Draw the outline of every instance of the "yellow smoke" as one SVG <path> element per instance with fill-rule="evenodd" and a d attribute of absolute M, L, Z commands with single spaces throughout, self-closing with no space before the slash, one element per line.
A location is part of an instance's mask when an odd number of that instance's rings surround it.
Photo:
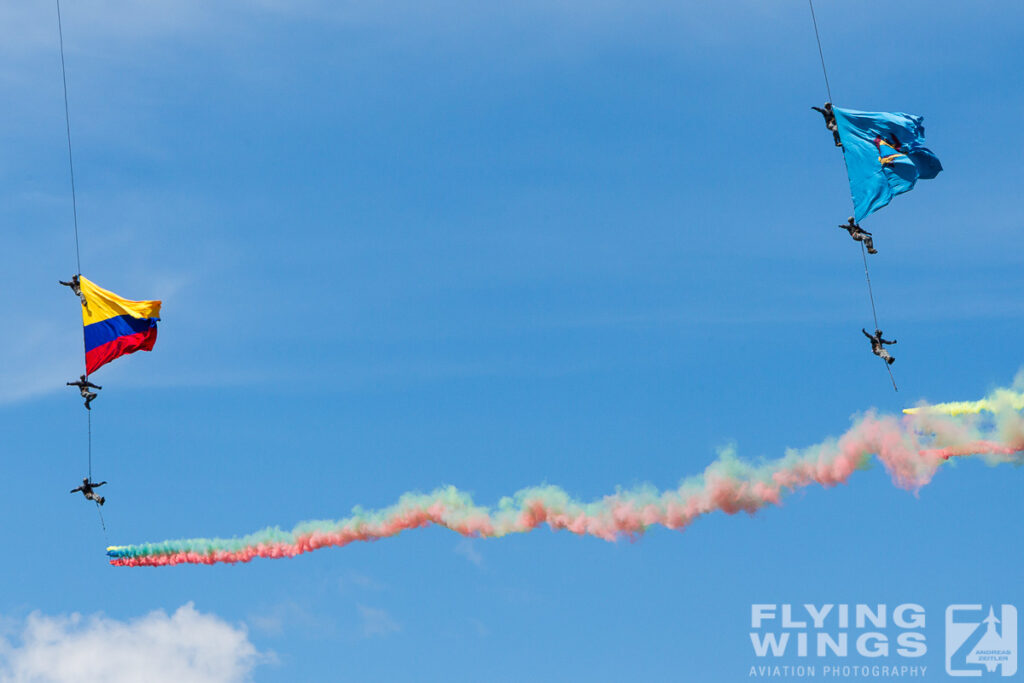
<path fill-rule="evenodd" d="M 1024 392 L 1015 391 L 1010 389 L 998 389 L 988 397 L 977 401 L 962 401 L 919 406 L 902 410 L 906 414 L 939 414 L 955 416 L 985 412 L 997 412 L 1009 410 L 1018 411 L 1024 410 Z"/>

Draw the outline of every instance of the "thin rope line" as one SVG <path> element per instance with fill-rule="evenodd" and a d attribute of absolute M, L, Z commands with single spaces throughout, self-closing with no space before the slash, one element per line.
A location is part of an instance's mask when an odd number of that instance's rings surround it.
<path fill-rule="evenodd" d="M 875 326 L 875 330 L 879 329 L 878 321 L 875 303 L 873 296 L 873 292 L 869 274 L 865 248 L 863 242 L 860 243 L 862 252 L 862 256 L 864 263 L 865 274 L 869 293 Z"/>
<path fill-rule="evenodd" d="M 866 256 L 866 251 L 863 242 L 861 242 L 862 257 L 864 262 L 865 273 L 875 326 L 876 332 L 879 328 L 877 315 L 868 268 Z M 885 359 L 880 357 L 883 362 L 890 377 L 894 389 L 898 394 L 898 388 L 891 370 L 890 364 Z"/>
<path fill-rule="evenodd" d="M 91 437 L 92 436 L 91 429 L 91 410 L 87 411 L 88 415 L 88 472 L 89 480 L 92 481 L 92 460 Z"/>
<path fill-rule="evenodd" d="M 77 205 L 73 163 L 68 96 L 62 27 L 62 23 L 59 0 L 56 0 L 60 48 L 65 110 L 66 129 L 68 145 L 69 164 L 72 194 L 77 273 L 81 275 L 81 268 L 79 238 L 77 219 Z"/>
<path fill-rule="evenodd" d="M 895 382 L 894 377 L 892 373 L 890 365 L 882 359 L 888 372 L 894 388 L 894 391 L 898 393 L 898 388 Z"/>
<path fill-rule="evenodd" d="M 68 145 L 68 152 L 73 211 L 73 224 L 74 228 L 77 276 L 81 274 L 80 243 L 77 216 L 77 200 L 75 183 L 68 97 L 61 11 L 60 10 L 60 0 L 56 0 L 56 4 L 62 73 L 62 77 L 65 111 L 66 134 Z M 91 411 L 87 411 L 88 437 L 87 441 L 88 463 L 88 480 L 92 482 L 92 444 Z M 96 507 L 105 539 L 110 543 L 100 505 L 97 501 Z M 85 379 L 88 381 L 88 374 Z"/>
<path fill-rule="evenodd" d="M 819 31 L 813 6 L 813 0 L 808 0 L 820 58 L 828 98 L 828 102 L 832 102 L 832 96 Z M 865 274 L 871 305 L 875 329 L 879 329 L 877 313 L 868 267 L 866 250 L 863 242 L 860 242 L 862 257 L 864 264 Z M 881 357 L 886 368 L 895 391 L 899 392 L 889 364 Z M 844 165 L 847 169 L 847 174 L 849 174 L 848 164 L 845 155 L 845 147 L 843 147 L 843 153 Z"/>
<path fill-rule="evenodd" d="M 832 98 L 830 89 L 829 80 L 827 74 L 820 37 L 813 6 L 812 0 L 808 0 L 812 17 L 821 63 L 828 96 L 828 101 L 832 103 Z"/>
<path fill-rule="evenodd" d="M 101 523 L 101 525 L 107 545 L 109 545 L 109 538 L 107 534 L 107 530 L 105 526 L 105 522 L 102 513 L 100 504 L 96 501 L 96 507 Z"/>

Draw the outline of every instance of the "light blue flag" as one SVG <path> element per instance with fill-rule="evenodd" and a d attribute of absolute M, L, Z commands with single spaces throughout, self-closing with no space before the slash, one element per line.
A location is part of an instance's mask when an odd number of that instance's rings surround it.
<path fill-rule="evenodd" d="M 918 179 L 933 179 L 942 169 L 941 163 L 931 151 L 923 146 L 924 130 L 922 117 L 902 113 L 864 112 L 834 107 L 840 139 L 843 145 L 852 196 L 855 208 L 855 220 L 859 221 L 888 204 L 894 196 L 911 190 Z"/>

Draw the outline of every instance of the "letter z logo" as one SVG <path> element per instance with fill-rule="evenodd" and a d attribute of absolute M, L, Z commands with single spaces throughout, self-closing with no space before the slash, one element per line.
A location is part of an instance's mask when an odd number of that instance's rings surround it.
<path fill-rule="evenodd" d="M 963 676 L 978 677 L 998 672 L 1003 677 L 1013 676 L 1017 671 L 1017 609 L 1011 605 L 1000 605 L 998 613 L 993 606 L 976 605 L 950 605 L 946 611 L 946 672 L 952 676 Z"/>

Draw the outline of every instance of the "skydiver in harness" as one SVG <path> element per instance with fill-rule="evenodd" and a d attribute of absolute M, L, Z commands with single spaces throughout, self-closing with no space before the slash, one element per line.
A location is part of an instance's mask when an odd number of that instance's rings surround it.
<path fill-rule="evenodd" d="M 90 404 L 98 395 L 97 393 L 88 391 L 91 388 L 101 390 L 101 386 L 93 384 L 87 379 L 86 375 L 81 375 L 79 380 L 74 382 L 67 382 L 66 385 L 79 387 L 81 395 L 85 400 L 84 404 L 87 410 L 91 410 Z"/>
<path fill-rule="evenodd" d="M 891 365 L 895 360 L 884 347 L 884 345 L 892 345 L 898 343 L 895 339 L 890 341 L 882 339 L 882 330 L 876 329 L 874 335 L 869 334 L 862 327 L 862 333 L 870 339 L 873 354 L 881 358 Z"/>
<path fill-rule="evenodd" d="M 83 306 L 87 306 L 86 299 L 81 291 L 79 275 L 75 274 L 69 282 L 59 281 L 59 284 L 69 287 L 73 292 L 74 294 L 78 296 Z"/>
<path fill-rule="evenodd" d="M 838 127 L 834 111 L 831 102 L 826 102 L 824 108 L 814 107 L 811 108 L 822 114 L 824 118 L 826 126 L 832 133 L 834 138 L 835 146 L 839 147 L 843 146 L 839 136 Z"/>
<path fill-rule="evenodd" d="M 841 224 L 837 227 L 848 231 L 853 240 L 864 243 L 869 254 L 878 254 L 873 245 L 872 233 L 862 229 L 851 215 L 846 224 Z"/>
<path fill-rule="evenodd" d="M 93 482 L 88 477 L 82 479 L 82 485 L 70 491 L 70 493 L 73 493 L 81 491 L 86 499 L 91 500 L 101 506 L 105 503 L 105 498 L 96 494 L 94 489 L 106 484 L 108 482 L 105 481 L 97 483 Z"/>

